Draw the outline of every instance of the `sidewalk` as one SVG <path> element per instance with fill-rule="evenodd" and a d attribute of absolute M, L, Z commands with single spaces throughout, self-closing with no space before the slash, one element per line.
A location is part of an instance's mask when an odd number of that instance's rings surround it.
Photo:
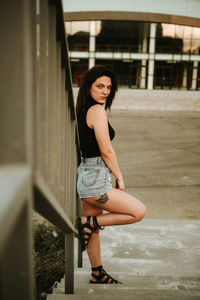
<path fill-rule="evenodd" d="M 187 91 L 177 90 L 147 90 L 131 89 L 127 89 L 119 88 L 116 94 L 116 96 L 113 102 L 112 109 L 127 110 L 136 110 L 173 111 L 183 111 L 200 112 L 200 91 L 191 91 L 185 90 Z M 76 100 L 78 92 L 78 88 L 73 88 L 74 94 L 74 99 L 76 104 Z"/>
<path fill-rule="evenodd" d="M 190 91 L 168 90 L 142 90 L 134 89 L 136 90 L 130 89 L 120 89 L 117 93 L 111 109 L 130 110 L 145 110 L 168 111 L 196 111 L 200 112 L 200 91 Z"/>

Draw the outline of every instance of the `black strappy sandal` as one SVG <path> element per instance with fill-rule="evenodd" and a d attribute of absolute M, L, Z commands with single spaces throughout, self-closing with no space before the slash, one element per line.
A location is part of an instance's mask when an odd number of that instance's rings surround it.
<path fill-rule="evenodd" d="M 89 241 L 93 232 L 95 232 L 99 227 L 101 230 L 105 228 L 103 227 L 101 227 L 98 223 L 96 216 L 92 217 L 93 219 L 93 226 L 90 225 L 90 220 L 91 216 L 87 216 L 87 219 L 86 223 L 82 223 L 81 218 L 79 217 L 77 218 L 76 227 L 78 230 L 79 234 L 78 238 L 80 239 L 81 243 L 81 250 L 83 251 L 88 247 Z M 89 232 L 84 230 L 84 228 L 87 228 L 91 231 Z"/>
<path fill-rule="evenodd" d="M 108 274 L 107 274 L 105 270 L 104 270 L 102 265 L 100 265 L 100 266 L 92 268 L 92 271 L 97 271 L 99 272 L 99 276 L 92 272 L 91 276 L 92 275 L 96 280 L 97 281 L 90 280 L 90 283 L 93 284 L 121 284 L 121 282 L 117 280 L 116 280 L 113 278 Z"/>

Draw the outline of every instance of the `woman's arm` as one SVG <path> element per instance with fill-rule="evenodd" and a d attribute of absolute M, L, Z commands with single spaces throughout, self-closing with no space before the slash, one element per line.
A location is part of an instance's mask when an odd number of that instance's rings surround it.
<path fill-rule="evenodd" d="M 111 143 L 109 133 L 107 117 L 105 110 L 101 105 L 97 104 L 97 105 L 92 106 L 88 111 L 86 118 L 87 123 L 89 127 L 93 128 L 95 133 L 96 139 L 100 149 L 101 155 L 106 164 L 116 178 L 116 187 L 121 190 L 124 190 L 124 185 L 123 178 L 121 173 L 116 155 Z"/>

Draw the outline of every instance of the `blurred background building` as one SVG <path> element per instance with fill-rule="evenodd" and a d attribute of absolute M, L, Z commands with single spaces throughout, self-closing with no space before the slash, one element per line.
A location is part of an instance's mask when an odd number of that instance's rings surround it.
<path fill-rule="evenodd" d="M 117 0 L 87 1 L 79 0 L 75 1 L 67 0 L 63 0 L 65 15 L 65 24 L 69 47 L 73 81 L 74 86 L 78 86 L 84 73 L 90 68 L 96 64 L 103 64 L 113 68 L 114 71 L 117 75 L 120 87 L 128 88 L 147 89 L 181 89 L 196 90 L 200 89 L 200 0 L 127 0 L 121 1 Z"/>

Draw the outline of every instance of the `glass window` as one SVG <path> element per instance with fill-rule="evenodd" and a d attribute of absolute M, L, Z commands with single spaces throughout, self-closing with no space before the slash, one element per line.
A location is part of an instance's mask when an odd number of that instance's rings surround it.
<path fill-rule="evenodd" d="M 76 22 L 72 21 L 74 22 L 65 22 L 65 28 L 66 32 L 70 51 L 88 51 L 89 49 L 89 42 L 90 26 L 90 22 L 88 21 L 80 21 Z"/>
<path fill-rule="evenodd" d="M 186 54 L 184 53 L 199 54 L 200 52 L 200 28 L 194 27 L 169 24 L 162 23 L 157 25 L 156 44 L 156 52 L 161 53 L 181 53 Z"/>
<path fill-rule="evenodd" d="M 148 52 L 148 43 L 147 41 L 149 33 L 147 28 L 148 24 L 143 22 L 123 21 L 102 21 L 101 27 L 101 31 L 99 33 L 96 37 L 96 51 L 107 52 Z"/>
<path fill-rule="evenodd" d="M 183 74 L 183 69 L 180 63 L 177 64 L 173 62 L 160 61 L 156 61 L 155 63 L 154 80 L 154 87 L 157 88 L 166 89 L 170 89 L 177 86 L 180 88 L 182 84 Z"/>
<path fill-rule="evenodd" d="M 192 82 L 193 64 L 191 63 L 185 62 L 163 61 L 156 61 L 155 63 L 154 80 L 154 88 L 163 89 L 170 89 L 175 88 L 179 89 L 181 88 L 190 89 L 191 87 Z"/>
<path fill-rule="evenodd" d="M 71 65 L 72 77 L 73 86 L 80 86 L 81 81 L 83 76 L 86 72 L 88 69 L 88 59 L 78 59 L 80 58 L 72 59 L 72 57 L 70 61 Z"/>
<path fill-rule="evenodd" d="M 119 60 L 102 60 L 98 59 L 97 61 L 96 59 L 96 65 L 98 64 L 102 64 L 107 66 L 111 68 L 116 75 L 119 86 L 124 87 L 135 88 L 139 87 L 139 81 L 140 75 L 139 77 L 141 66 L 141 61 L 137 61 L 125 60 L 127 61 Z"/>

